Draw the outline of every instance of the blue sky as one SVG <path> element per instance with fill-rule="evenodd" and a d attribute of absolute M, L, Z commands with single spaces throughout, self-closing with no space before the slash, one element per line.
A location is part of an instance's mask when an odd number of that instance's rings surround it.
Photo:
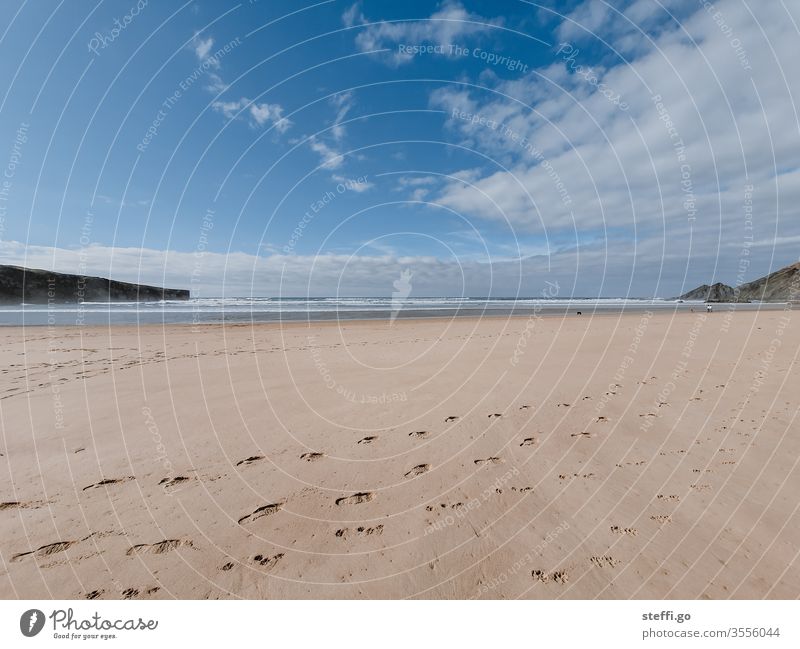
<path fill-rule="evenodd" d="M 800 188 L 796 58 L 800 9 L 789 3 L 668 1 L 478 2 L 165 2 L 121 0 L 114 2 L 5 2 L 1 25 L 0 159 L 7 181 L 0 203 L 0 261 L 191 288 L 196 295 L 390 295 L 393 281 L 408 268 L 415 295 L 537 295 L 553 281 L 563 295 L 670 296 L 701 283 L 747 281 L 798 259 Z"/>

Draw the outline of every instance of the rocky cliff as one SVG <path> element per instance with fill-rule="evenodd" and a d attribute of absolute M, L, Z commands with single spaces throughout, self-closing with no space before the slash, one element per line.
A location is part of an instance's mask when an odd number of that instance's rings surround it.
<path fill-rule="evenodd" d="M 774 272 L 766 276 L 735 288 L 721 283 L 717 283 L 711 286 L 703 285 L 676 298 L 684 300 L 701 300 L 709 302 L 743 302 L 758 301 L 777 302 L 796 301 L 800 300 L 800 261 Z"/>
<path fill-rule="evenodd" d="M 781 269 L 757 280 L 740 286 L 739 293 L 740 300 L 777 301 L 793 301 L 800 300 L 800 262 L 794 264 Z"/>
<path fill-rule="evenodd" d="M 47 303 L 51 301 L 55 303 L 86 302 L 114 302 L 135 301 L 188 300 L 190 296 L 189 290 L 163 288 L 111 280 L 103 278 L 66 274 L 34 269 L 28 269 L 16 266 L 0 265 L 0 303 Z"/>

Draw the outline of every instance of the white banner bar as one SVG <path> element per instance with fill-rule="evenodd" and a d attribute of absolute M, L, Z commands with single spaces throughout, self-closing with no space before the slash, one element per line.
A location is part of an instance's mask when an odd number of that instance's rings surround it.
<path fill-rule="evenodd" d="M 442 646 L 463 648 L 517 646 L 621 647 L 664 646 L 674 643 L 690 647 L 799 647 L 798 622 L 800 603 L 792 601 L 415 601 L 393 602 L 359 601 L 97 601 L 0 601 L 0 647 L 87 645 L 98 641 L 116 647 L 182 647 L 193 641 L 204 647 L 256 641 L 257 646 L 346 648 L 369 645 L 379 649 Z"/>

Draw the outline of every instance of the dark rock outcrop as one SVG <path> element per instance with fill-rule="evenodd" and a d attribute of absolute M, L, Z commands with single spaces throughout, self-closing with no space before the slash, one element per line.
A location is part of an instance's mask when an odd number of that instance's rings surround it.
<path fill-rule="evenodd" d="M 735 301 L 735 290 L 730 286 L 720 283 L 716 283 L 710 286 L 705 284 L 697 288 L 682 295 L 676 299 L 685 300 L 698 300 L 708 302 L 730 302 Z"/>
<path fill-rule="evenodd" d="M 117 281 L 104 278 L 57 273 L 45 270 L 29 269 L 16 266 L 0 265 L 0 303 L 35 303 L 110 302 L 172 300 L 189 300 L 190 294 L 189 290 L 164 288 Z"/>
<path fill-rule="evenodd" d="M 800 261 L 774 272 L 766 276 L 734 288 L 721 283 L 717 283 L 711 286 L 703 285 L 675 299 L 681 300 L 702 300 L 708 302 L 747 302 L 754 301 L 775 302 L 800 301 Z"/>

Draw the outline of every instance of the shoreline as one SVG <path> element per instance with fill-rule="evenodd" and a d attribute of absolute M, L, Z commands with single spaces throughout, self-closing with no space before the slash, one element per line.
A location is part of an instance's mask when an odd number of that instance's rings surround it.
<path fill-rule="evenodd" d="M 95 322 L 74 323 L 68 322 L 36 322 L 23 324 L 16 322 L 0 322 L 0 329 L 53 327 L 61 328 L 181 326 L 190 327 L 208 326 L 277 325 L 352 322 L 422 322 L 430 320 L 465 320 L 507 318 L 511 319 L 585 317 L 627 315 L 634 315 L 646 312 L 676 314 L 705 312 L 706 303 L 649 303 L 626 305 L 622 307 L 615 305 L 593 305 L 585 307 L 581 305 L 532 307 L 526 305 L 513 310 L 498 309 L 424 310 L 410 308 L 402 310 L 393 318 L 390 311 L 345 311 L 338 314 L 323 312 L 300 312 L 257 318 L 244 312 L 234 312 L 221 318 L 216 314 L 206 314 L 206 318 L 196 321 L 174 317 L 176 313 L 164 312 L 127 312 L 121 313 L 93 311 L 84 313 L 94 316 Z M 793 302 L 765 302 L 761 303 L 714 303 L 712 313 L 757 312 L 784 311 L 793 309 Z M 124 318 L 132 313 L 146 317 L 144 322 L 139 322 Z M 124 321 L 99 322 L 104 318 L 108 319 L 109 315 L 119 318 Z M 164 315 L 173 315 L 173 320 L 164 319 Z M 57 313 L 63 315 L 76 313 L 62 311 Z"/>

